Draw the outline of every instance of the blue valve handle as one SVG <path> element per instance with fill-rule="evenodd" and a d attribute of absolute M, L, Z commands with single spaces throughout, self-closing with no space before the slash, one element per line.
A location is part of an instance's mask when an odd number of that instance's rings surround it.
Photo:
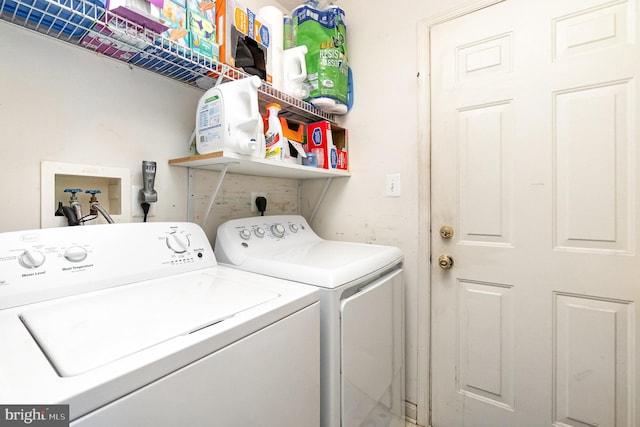
<path fill-rule="evenodd" d="M 83 190 L 78 188 L 74 189 L 68 188 L 63 190 L 65 193 L 69 192 L 73 194 L 74 196 L 77 193 L 81 193 L 82 191 Z"/>
<path fill-rule="evenodd" d="M 101 194 L 101 190 L 96 189 L 94 190 L 87 190 L 84 192 L 90 194 L 94 195 L 97 194 Z"/>

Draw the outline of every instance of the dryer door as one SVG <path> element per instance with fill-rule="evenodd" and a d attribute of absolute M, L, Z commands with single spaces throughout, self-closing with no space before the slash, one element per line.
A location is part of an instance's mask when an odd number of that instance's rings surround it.
<path fill-rule="evenodd" d="M 404 426 L 404 351 L 403 305 L 402 270 L 399 269 L 375 281 L 341 302 L 341 397 L 342 426 L 382 425 L 387 426 Z"/>

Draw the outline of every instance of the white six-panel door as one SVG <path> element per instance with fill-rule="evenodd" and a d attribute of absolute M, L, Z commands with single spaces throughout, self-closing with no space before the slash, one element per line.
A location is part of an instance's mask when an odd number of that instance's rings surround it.
<path fill-rule="evenodd" d="M 640 369 L 636 349 L 640 328 L 637 303 L 640 299 L 640 221 L 640 181 L 638 148 L 640 53 L 637 30 L 639 1 L 565 0 L 509 0 L 431 28 L 432 171 L 432 423 L 434 427 L 526 427 L 563 426 L 636 427 L 639 422 Z M 448 271 L 437 266 L 439 255 L 449 255 L 455 264 Z M 443 225 L 453 227 L 453 238 L 445 239 L 438 232 Z"/>

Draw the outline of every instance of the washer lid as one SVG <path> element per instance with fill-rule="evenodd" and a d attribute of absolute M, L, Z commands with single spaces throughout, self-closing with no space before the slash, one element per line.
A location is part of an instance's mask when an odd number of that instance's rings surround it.
<path fill-rule="evenodd" d="M 357 280 L 376 271 L 387 268 L 400 262 L 404 256 L 398 247 L 327 240 L 321 240 L 313 243 L 291 246 L 284 248 L 279 248 L 274 245 L 273 249 L 262 253 L 252 253 L 240 264 L 234 267 L 248 271 L 316 286 L 328 288 L 334 288 Z"/>
<path fill-rule="evenodd" d="M 59 374 L 64 377 L 77 375 L 175 337 L 193 332 L 229 318 L 238 313 L 281 296 L 275 292 L 246 287 L 202 273 L 196 273 L 100 291 L 41 308 L 24 311 L 20 316 L 22 321 Z"/>

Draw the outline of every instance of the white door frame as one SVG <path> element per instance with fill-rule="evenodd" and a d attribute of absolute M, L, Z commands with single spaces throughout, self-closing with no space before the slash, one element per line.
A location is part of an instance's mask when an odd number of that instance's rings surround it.
<path fill-rule="evenodd" d="M 407 416 L 415 420 L 419 426 L 429 426 L 431 409 L 431 341 L 431 289 L 430 264 L 431 252 L 430 247 L 431 227 L 430 220 L 431 198 L 431 117 L 430 42 L 430 30 L 433 26 L 507 0 L 471 0 L 443 13 L 419 20 L 417 25 L 418 109 L 418 195 L 419 199 L 418 214 L 418 260 L 424 260 L 418 263 L 418 302 L 418 372 L 417 409 L 411 413 L 407 407 Z"/>

